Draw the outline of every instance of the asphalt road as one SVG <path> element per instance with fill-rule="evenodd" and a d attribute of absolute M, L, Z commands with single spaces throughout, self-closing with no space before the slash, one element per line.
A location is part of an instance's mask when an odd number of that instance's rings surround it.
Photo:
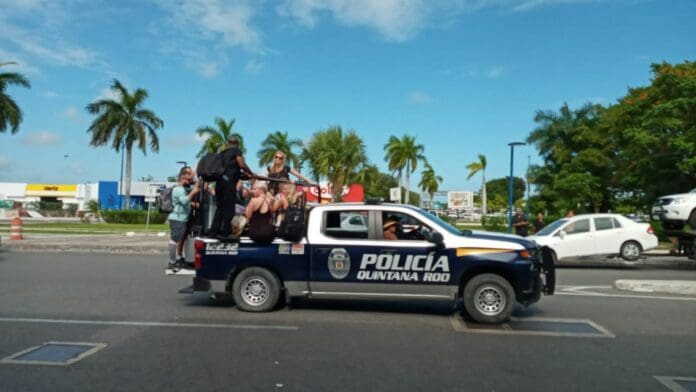
<path fill-rule="evenodd" d="M 575 391 L 669 391 L 655 376 L 696 377 L 696 298 L 617 292 L 610 287 L 615 278 L 696 280 L 694 268 L 566 268 L 558 270 L 559 292 L 526 309 L 518 309 L 514 315 L 523 321 L 541 318 L 588 319 L 608 334 L 599 337 L 533 336 L 507 330 L 481 331 L 459 319 L 451 304 L 411 303 L 300 302 L 272 313 L 254 314 L 240 312 L 231 304 L 212 304 L 205 295 L 183 295 L 176 292 L 191 282 L 185 277 L 164 277 L 162 257 L 83 254 L 0 253 L 0 358 L 49 341 L 106 343 L 106 347 L 80 361 L 66 367 L 8 364 L 0 364 L 0 391 L 81 391 L 108 390 L 227 391 L 394 390 L 501 391 L 552 390 Z M 681 384 L 696 389 L 696 381 Z"/>

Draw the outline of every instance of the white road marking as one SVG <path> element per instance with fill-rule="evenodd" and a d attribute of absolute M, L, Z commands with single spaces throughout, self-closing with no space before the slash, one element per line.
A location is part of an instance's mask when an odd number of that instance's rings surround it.
<path fill-rule="evenodd" d="M 57 324 L 94 325 L 124 326 L 143 327 L 163 327 L 186 328 L 232 329 L 274 330 L 280 330 L 295 331 L 299 329 L 299 326 L 268 325 L 221 324 L 195 323 L 161 322 L 134 321 L 98 320 L 81 320 L 59 319 L 27 318 L 18 318 L 0 317 L 0 322 L 17 323 L 34 323 Z"/>
<path fill-rule="evenodd" d="M 604 293 L 595 292 L 588 290 L 607 289 L 612 289 L 612 286 L 556 286 L 561 291 L 556 291 L 555 295 L 578 296 L 605 297 L 623 298 L 642 299 L 673 300 L 676 301 L 696 301 L 696 297 L 663 296 L 645 295 L 620 294 Z"/>
<path fill-rule="evenodd" d="M 696 377 L 688 377 L 666 376 L 654 376 L 655 379 L 661 383 L 671 391 L 674 392 L 688 392 L 690 391 L 678 383 L 681 381 L 684 381 L 690 383 L 696 383 Z"/>
<path fill-rule="evenodd" d="M 0 364 L 11 364 L 34 365 L 63 366 L 68 366 L 89 356 L 108 346 L 104 343 L 72 342 L 61 342 L 51 341 L 39 346 L 31 347 L 25 350 L 18 352 L 0 360 Z M 77 356 L 64 361 L 57 362 L 55 361 L 44 361 L 21 359 L 16 359 L 24 355 L 39 349 L 47 345 L 64 345 L 85 346 L 92 347 Z"/>

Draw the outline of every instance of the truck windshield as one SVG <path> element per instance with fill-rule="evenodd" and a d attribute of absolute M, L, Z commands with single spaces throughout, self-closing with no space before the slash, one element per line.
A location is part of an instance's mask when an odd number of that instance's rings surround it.
<path fill-rule="evenodd" d="M 458 229 L 446 221 L 443 220 L 436 215 L 426 211 L 427 210 L 419 209 L 419 212 L 424 215 L 425 215 L 442 228 L 453 234 L 458 235 L 462 235 L 462 231 Z"/>

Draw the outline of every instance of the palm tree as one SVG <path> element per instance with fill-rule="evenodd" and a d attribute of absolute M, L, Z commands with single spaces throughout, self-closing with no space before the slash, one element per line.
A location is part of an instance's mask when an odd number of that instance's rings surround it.
<path fill-rule="evenodd" d="M 367 161 L 364 142 L 353 130 L 343 131 L 338 125 L 327 129 L 316 132 L 304 149 L 302 155 L 302 161 L 307 161 L 313 174 L 316 178 L 325 177 L 331 182 L 331 190 L 334 201 L 341 201 L 343 186 L 349 184 L 357 179 L 360 171 Z"/>
<path fill-rule="evenodd" d="M 478 154 L 479 162 L 472 162 L 465 167 L 469 170 L 469 174 L 467 180 L 472 177 L 480 171 L 482 174 L 482 192 L 481 196 L 482 204 L 482 216 L 485 216 L 487 212 L 487 207 L 486 184 L 486 179 L 485 172 L 487 164 L 486 157 L 482 154 Z"/>
<path fill-rule="evenodd" d="M 232 131 L 235 123 L 235 119 L 232 119 L 228 122 L 218 116 L 214 120 L 216 127 L 206 126 L 199 127 L 195 132 L 201 137 L 205 137 L 204 143 L 197 155 L 198 158 L 203 157 L 206 153 L 219 152 L 223 150 L 227 147 L 227 141 L 230 136 L 236 136 L 239 140 L 239 148 L 243 154 L 247 152 L 241 135 Z"/>
<path fill-rule="evenodd" d="M 409 203 L 410 195 L 410 174 L 416 170 L 419 161 L 427 161 L 423 154 L 425 148 L 420 144 L 416 144 L 416 138 L 405 134 L 401 139 L 391 136 L 388 142 L 384 147 L 386 151 L 385 160 L 388 162 L 389 170 L 398 172 L 399 187 L 401 187 L 402 172 L 405 170 L 406 184 L 406 190 L 405 203 Z"/>
<path fill-rule="evenodd" d="M 276 151 L 282 151 L 286 156 L 286 162 L 292 164 L 292 167 L 297 168 L 300 164 L 300 156 L 292 151 L 294 147 L 302 148 L 302 141 L 298 139 L 289 139 L 287 130 L 286 132 L 277 131 L 270 134 L 263 140 L 261 150 L 256 154 L 259 159 L 259 165 L 263 167 L 274 162 Z"/>
<path fill-rule="evenodd" d="M 111 147 L 118 153 L 124 147 L 126 151 L 126 180 L 125 189 L 126 203 L 125 208 L 129 210 L 130 202 L 130 193 L 132 166 L 132 151 L 134 145 L 142 151 L 145 156 L 149 138 L 149 149 L 154 152 L 159 152 L 159 139 L 156 131 L 163 126 L 163 122 L 153 111 L 143 108 L 144 101 L 149 97 L 146 89 L 138 88 L 131 94 L 118 80 L 114 79 L 110 89 L 117 95 L 118 99 L 100 99 L 86 106 L 86 110 L 91 114 L 97 116 L 86 132 L 93 134 L 89 145 L 97 147 L 111 143 Z"/>
<path fill-rule="evenodd" d="M 12 97 L 6 94 L 6 88 L 11 85 L 15 85 L 27 88 L 30 88 L 30 82 L 23 75 L 18 73 L 7 72 L 5 73 L 0 73 L 0 133 L 4 133 L 9 128 L 12 134 L 16 133 L 22 120 L 22 114 L 21 110 Z M 0 63 L 0 66 L 15 64 L 14 62 L 7 62 L 5 63 Z"/>
<path fill-rule="evenodd" d="M 431 208 L 432 204 L 434 193 L 438 191 L 440 183 L 443 181 L 442 177 L 437 175 L 432 167 L 429 163 L 425 162 L 425 169 L 421 173 L 421 180 L 419 184 L 420 189 L 424 192 L 428 193 L 430 200 Z"/>

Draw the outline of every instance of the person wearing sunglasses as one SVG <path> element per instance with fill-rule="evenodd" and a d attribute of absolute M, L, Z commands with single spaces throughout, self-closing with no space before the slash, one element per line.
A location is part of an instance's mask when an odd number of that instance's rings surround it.
<path fill-rule="evenodd" d="M 296 169 L 292 168 L 286 164 L 286 154 L 279 150 L 275 152 L 273 164 L 268 167 L 268 173 L 267 177 L 273 179 L 289 179 L 291 174 L 297 177 L 303 182 L 310 183 L 310 180 L 300 174 Z M 275 181 L 271 181 L 269 188 L 273 195 L 277 195 L 280 189 L 279 182 Z"/>

